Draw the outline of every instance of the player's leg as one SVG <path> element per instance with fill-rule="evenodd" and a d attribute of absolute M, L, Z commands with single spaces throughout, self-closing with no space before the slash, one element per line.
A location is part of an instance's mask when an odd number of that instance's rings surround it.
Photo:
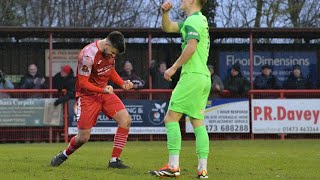
<path fill-rule="evenodd" d="M 180 175 L 179 166 L 179 157 L 181 146 L 181 132 L 179 124 L 179 121 L 192 100 L 188 97 L 192 97 L 192 93 L 188 90 L 194 86 L 194 84 L 189 84 L 188 79 L 189 78 L 187 74 L 183 74 L 180 78 L 178 83 L 174 90 L 170 99 L 169 106 L 167 113 L 165 117 L 165 124 L 167 132 L 167 146 L 169 153 L 169 161 L 167 165 L 158 171 L 149 171 L 152 175 L 163 176 L 170 176 L 172 177 Z"/>
<path fill-rule="evenodd" d="M 54 157 L 52 159 L 50 163 L 53 167 L 61 165 L 64 161 L 68 159 L 68 157 L 89 140 L 90 136 L 90 133 L 91 129 L 78 129 L 78 134 L 71 139 L 67 148 Z"/>
<path fill-rule="evenodd" d="M 209 77 L 202 75 L 198 75 L 197 79 L 202 82 L 198 87 L 198 91 L 194 91 L 194 96 L 197 97 L 193 99 L 194 103 L 191 105 L 191 109 L 188 110 L 188 115 L 190 116 L 191 122 L 193 126 L 196 139 L 196 149 L 198 160 L 198 177 L 201 178 L 208 178 L 207 169 L 207 162 L 209 151 L 209 137 L 203 122 L 205 109 L 210 91 L 211 87 L 210 82 L 211 81 Z"/>
<path fill-rule="evenodd" d="M 124 148 L 126 144 L 129 132 L 129 130 L 131 123 L 131 118 L 125 107 L 120 99 L 114 94 L 105 94 L 107 95 L 103 95 L 103 97 L 104 101 L 102 110 L 107 116 L 111 117 L 117 122 L 118 126 L 117 130 L 114 137 L 114 144 L 111 158 L 108 164 L 110 164 L 108 166 L 112 168 L 118 168 L 120 169 L 129 168 L 128 166 L 124 165 L 122 161 L 121 162 L 120 157 Z"/>
<path fill-rule="evenodd" d="M 77 108 L 76 112 L 78 123 L 78 132 L 76 136 L 72 137 L 68 146 L 65 150 L 59 153 L 59 154 L 52 158 L 51 162 L 51 166 L 58 166 L 62 164 L 68 157 L 89 140 L 90 136 L 91 129 L 96 123 L 97 118 L 101 110 L 101 102 L 97 101 L 97 96 L 85 96 L 77 99 Z"/>
<path fill-rule="evenodd" d="M 162 176 L 175 177 L 180 176 L 179 159 L 180 152 L 181 148 L 181 132 L 179 122 L 183 114 L 172 110 L 168 110 L 164 119 L 165 124 L 167 133 L 167 146 L 169 153 L 169 157 L 168 164 L 167 164 L 159 170 L 153 171 L 149 171 L 150 174 L 157 176 Z"/>
<path fill-rule="evenodd" d="M 90 136 L 91 129 L 78 129 L 78 134 L 71 139 L 69 144 L 67 148 L 63 151 L 63 154 L 67 157 L 73 153 L 84 144 L 89 140 Z"/>
<path fill-rule="evenodd" d="M 112 156 L 109 162 L 109 167 L 114 168 L 124 169 L 129 167 L 123 164 L 123 163 L 120 159 L 120 157 L 124 148 L 126 144 L 129 132 L 129 130 L 131 123 L 131 118 L 129 114 L 126 109 L 122 109 L 113 116 L 113 119 L 118 123 L 118 127 L 116 133 L 114 137 L 114 144 L 112 152 Z"/>
<path fill-rule="evenodd" d="M 198 177 L 201 178 L 208 178 L 207 169 L 207 162 L 209 151 L 209 139 L 208 134 L 205 127 L 202 118 L 201 120 L 199 119 L 190 118 L 191 120 L 192 126 L 193 126 L 196 139 L 196 151 L 198 159 Z"/>
<path fill-rule="evenodd" d="M 181 143 L 182 139 L 181 136 L 181 132 L 179 122 L 183 114 L 181 113 L 170 110 L 168 110 L 164 119 L 167 132 L 167 146 L 169 153 L 169 160 L 168 162 L 169 168 L 178 169 L 179 167 L 179 158 L 181 147 Z"/>

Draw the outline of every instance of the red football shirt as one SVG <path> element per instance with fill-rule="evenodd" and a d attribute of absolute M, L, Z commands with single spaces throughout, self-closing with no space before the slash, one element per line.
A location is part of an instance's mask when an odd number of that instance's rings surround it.
<path fill-rule="evenodd" d="M 123 86 L 124 82 L 115 70 L 115 59 L 112 57 L 106 57 L 99 49 L 97 45 L 98 41 L 97 41 L 90 44 L 83 48 L 79 54 L 78 59 L 77 71 L 76 84 L 76 98 L 85 95 L 90 95 L 100 93 L 104 93 L 104 87 L 107 86 L 109 80 L 112 80 L 116 85 Z M 86 76 L 88 78 L 82 78 Z"/>

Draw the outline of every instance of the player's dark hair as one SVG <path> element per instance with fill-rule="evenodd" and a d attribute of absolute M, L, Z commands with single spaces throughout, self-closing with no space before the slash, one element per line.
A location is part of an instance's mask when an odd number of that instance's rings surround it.
<path fill-rule="evenodd" d="M 113 47 L 118 50 L 119 54 L 120 54 L 124 53 L 126 48 L 125 44 L 125 40 L 124 37 L 121 32 L 117 31 L 114 31 L 110 33 L 107 37 L 107 38 L 110 42 Z"/>

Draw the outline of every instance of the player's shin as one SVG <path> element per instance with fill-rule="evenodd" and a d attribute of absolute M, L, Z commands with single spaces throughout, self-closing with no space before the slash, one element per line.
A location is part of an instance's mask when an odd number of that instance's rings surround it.
<path fill-rule="evenodd" d="M 111 161 L 116 161 L 117 158 L 120 158 L 120 156 L 122 152 L 123 148 L 124 148 L 127 141 L 129 130 L 129 128 L 125 128 L 119 127 L 118 128 L 115 135 L 114 140 L 114 145 L 112 153 L 112 157 Z"/>
<path fill-rule="evenodd" d="M 196 137 L 196 150 L 198 158 L 198 171 L 202 171 L 203 170 L 207 171 L 207 161 L 209 150 L 209 139 L 208 134 L 206 130 L 205 126 L 200 126 L 193 129 Z"/>
<path fill-rule="evenodd" d="M 173 169 L 179 168 L 179 156 L 181 148 L 181 134 L 180 127 L 178 122 L 168 122 L 167 124 L 166 122 L 167 138 L 167 147 L 169 151 L 169 160 L 168 164 L 170 168 L 175 168 Z"/>
<path fill-rule="evenodd" d="M 63 154 L 67 157 L 77 150 L 80 146 L 81 147 L 82 144 L 78 143 L 77 142 L 76 137 L 78 136 L 74 136 L 70 141 L 68 146 L 63 152 Z"/>

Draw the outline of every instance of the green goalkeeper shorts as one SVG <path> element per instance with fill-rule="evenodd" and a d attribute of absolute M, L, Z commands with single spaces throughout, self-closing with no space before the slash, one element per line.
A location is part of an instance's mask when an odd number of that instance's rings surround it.
<path fill-rule="evenodd" d="M 199 119 L 204 120 L 204 113 L 208 98 L 211 88 L 211 78 L 205 75 L 196 73 L 185 73 L 181 75 L 181 76 L 174 90 L 173 90 L 169 105 L 169 110 L 177 112 L 182 113 L 190 117 L 195 119 Z"/>

